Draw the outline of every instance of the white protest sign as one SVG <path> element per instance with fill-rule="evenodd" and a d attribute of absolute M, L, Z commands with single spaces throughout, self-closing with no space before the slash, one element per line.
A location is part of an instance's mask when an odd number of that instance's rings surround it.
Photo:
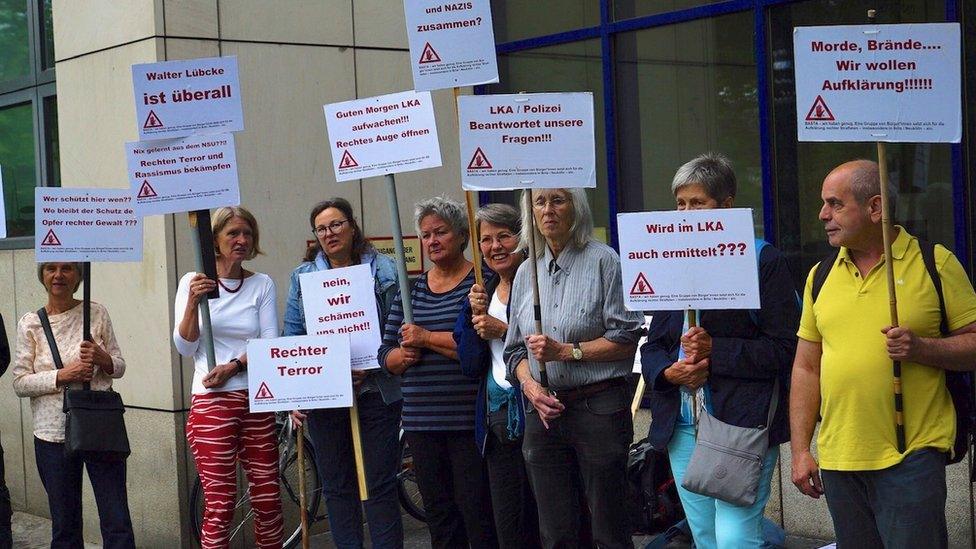
<path fill-rule="evenodd" d="M 142 219 L 135 214 L 128 189 L 74 188 L 36 187 L 35 192 L 35 253 L 37 262 L 129 262 L 142 260 L 143 246 Z"/>
<path fill-rule="evenodd" d="M 642 374 L 641 352 L 640 349 L 648 340 L 648 335 L 646 331 L 652 320 L 652 315 L 644 315 L 644 322 L 641 327 L 645 330 L 644 335 L 639 340 L 632 370 L 632 373 L 637 374 Z"/>
<path fill-rule="evenodd" d="M 404 0 L 404 9 L 415 90 L 423 91 L 499 82 L 490 5 L 489 0 L 471 0 L 460 2 L 437 0 Z"/>
<path fill-rule="evenodd" d="M 348 336 L 298 336 L 250 340 L 247 345 L 250 412 L 288 411 L 299 409 L 313 409 L 351 407 L 353 396 Z"/>
<path fill-rule="evenodd" d="M 591 92 L 458 96 L 462 188 L 466 190 L 504 190 L 528 188 L 596 187 L 596 173 L 593 100 Z"/>
<path fill-rule="evenodd" d="M 244 130 L 244 125 L 236 56 L 192 59 L 132 65 L 132 74 L 139 135 L 139 140 L 149 140 L 182 137 L 197 134 L 223 133 Z"/>
<path fill-rule="evenodd" d="M 0 238 L 6 238 L 7 234 L 6 223 L 5 205 L 4 196 L 4 190 L 2 174 L 2 167 L 0 167 Z"/>
<path fill-rule="evenodd" d="M 442 166 L 431 94 L 427 92 L 406 91 L 398 93 L 325 105 L 324 109 L 336 178 L 340 182 L 375 176 L 411 171 Z"/>
<path fill-rule="evenodd" d="M 233 134 L 202 135 L 177 139 L 126 143 L 126 152 L 131 193 L 138 215 L 143 216 L 209 209 L 240 204 L 238 176 Z"/>
<path fill-rule="evenodd" d="M 800 27 L 794 28 L 795 75 L 798 141 L 959 142 L 962 134 L 960 46 L 959 23 L 919 24 Z"/>
<path fill-rule="evenodd" d="M 352 369 L 367 369 L 378 368 L 377 352 L 380 344 L 382 328 L 379 324 L 373 277 L 370 265 L 364 264 L 349 267 L 301 274 L 299 278 L 307 333 L 314 335 L 348 334 L 350 340 Z"/>
<path fill-rule="evenodd" d="M 626 307 L 631 310 L 734 309 L 758 309 L 760 305 L 753 219 L 751 209 L 715 209 L 676 211 L 646 212 L 618 214 L 618 230 L 624 298 Z"/>

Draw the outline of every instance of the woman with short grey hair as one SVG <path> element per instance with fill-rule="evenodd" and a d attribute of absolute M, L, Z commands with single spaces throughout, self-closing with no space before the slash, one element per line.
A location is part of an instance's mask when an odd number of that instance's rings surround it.
<path fill-rule="evenodd" d="M 495 537 L 490 516 L 481 511 L 491 505 L 482 459 L 474 442 L 475 403 L 479 382 L 462 374 L 452 333 L 456 319 L 474 283 L 473 264 L 462 255 L 468 238 L 465 209 L 461 204 L 445 198 L 432 198 L 416 205 L 416 221 L 423 248 L 434 266 L 416 279 L 410 293 L 414 323 L 404 322 L 401 292 L 395 297 L 384 328 L 383 339 L 378 355 L 380 365 L 392 373 L 401 376 L 403 397 L 402 426 L 411 451 L 419 488 L 424 501 L 432 547 L 438 548 L 473 547 L 495 547 Z"/>
<path fill-rule="evenodd" d="M 541 241 L 536 262 L 544 334 L 536 334 L 531 269 L 520 268 L 514 280 L 510 301 L 510 318 L 504 355 L 511 382 L 517 382 L 532 407 L 526 411 L 523 451 L 529 479 L 536 499 L 543 547 L 573 547 L 579 545 L 580 522 L 586 514 L 580 502 L 582 494 L 590 511 L 593 545 L 608 548 L 633 547 L 623 496 L 627 488 L 626 461 L 634 430 L 629 409 L 632 392 L 630 377 L 643 317 L 624 308 L 619 257 L 615 251 L 591 237 L 593 224 L 585 192 L 579 189 L 539 189 L 523 195 L 523 201 L 530 200 L 535 227 L 523 217 L 523 236 Z M 540 385 L 539 362 L 546 363 L 549 387 Z"/>
<path fill-rule="evenodd" d="M 698 185 L 706 196 L 716 201 L 718 206 L 725 208 L 731 207 L 737 192 L 737 181 L 731 161 L 725 156 L 721 154 L 708 152 L 700 155 L 678 168 L 673 178 L 671 187 L 672 193 L 677 197 L 680 189 Z M 688 209 L 696 209 L 697 204 L 688 204 Z M 683 205 L 679 203 L 679 209 Z"/>

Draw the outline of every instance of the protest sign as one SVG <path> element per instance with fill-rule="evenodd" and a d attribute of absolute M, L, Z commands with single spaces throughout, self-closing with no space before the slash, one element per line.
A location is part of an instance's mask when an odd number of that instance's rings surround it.
<path fill-rule="evenodd" d="M 466 190 L 506 190 L 527 188 L 596 187 L 596 175 L 593 100 L 591 92 L 458 96 L 459 123 L 462 187 Z"/>
<path fill-rule="evenodd" d="M 4 198 L 4 190 L 2 174 L 2 166 L 0 166 L 0 238 L 6 238 L 7 235 L 6 224 L 5 203 Z"/>
<path fill-rule="evenodd" d="M 192 59 L 132 65 L 132 75 L 138 127 L 140 140 L 175 138 L 198 134 L 224 133 L 243 130 L 244 126 L 236 56 Z"/>
<path fill-rule="evenodd" d="M 423 255 L 423 249 L 419 238 L 415 235 L 408 235 L 403 237 L 403 244 L 404 248 L 407 272 L 412 275 L 417 275 L 422 274 L 424 270 Z M 396 260 L 395 242 L 393 237 L 370 237 L 368 239 L 379 253 L 386 255 L 392 259 Z"/>
<path fill-rule="evenodd" d="M 359 370 L 379 368 L 377 357 L 383 327 L 379 324 L 373 276 L 370 265 L 362 264 L 349 267 L 304 273 L 299 276 L 307 334 L 315 335 L 348 334 L 350 343 L 351 368 Z"/>
<path fill-rule="evenodd" d="M 35 191 L 35 253 L 37 262 L 126 262 L 142 260 L 143 244 L 142 219 L 136 215 L 132 206 L 132 198 L 125 189 L 37 187 Z"/>
<path fill-rule="evenodd" d="M 442 166 L 431 93 L 408 91 L 398 93 L 325 105 L 324 109 L 336 177 L 339 182 L 375 176 L 411 171 Z"/>
<path fill-rule="evenodd" d="M 625 304 L 629 310 L 736 309 L 759 309 L 760 303 L 752 212 L 748 209 L 695 210 L 627 213 L 618 215 L 618 232 L 620 248 L 622 279 Z"/>
<path fill-rule="evenodd" d="M 216 134 L 215 135 L 193 136 L 177 139 L 126 143 L 126 151 L 131 192 L 138 215 L 143 216 L 210 209 L 225 206 L 234 206 L 240 204 L 237 166 L 233 134 Z"/>
<path fill-rule="evenodd" d="M 798 141 L 960 142 L 962 133 L 960 47 L 959 23 L 919 24 L 800 27 L 794 29 L 795 75 Z"/>
<path fill-rule="evenodd" d="M 251 412 L 287 411 L 291 410 L 352 407 L 353 395 L 350 362 L 349 336 L 344 335 L 324 336 L 298 336 L 250 340 L 247 345 L 248 367 L 248 387 Z"/>
<path fill-rule="evenodd" d="M 460 2 L 447 2 L 439 0 L 404 0 L 404 9 L 415 90 L 424 91 L 499 82 L 490 5 L 489 0 L 471 0 Z"/>

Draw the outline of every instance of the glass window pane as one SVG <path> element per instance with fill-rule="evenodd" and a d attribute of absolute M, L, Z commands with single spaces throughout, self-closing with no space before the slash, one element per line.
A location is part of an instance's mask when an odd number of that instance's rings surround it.
<path fill-rule="evenodd" d="M 600 2 L 589 0 L 555 0 L 515 1 L 491 0 L 493 23 L 496 43 L 501 43 L 596 26 L 600 24 Z"/>
<path fill-rule="evenodd" d="M 55 64 L 55 56 L 52 9 L 52 0 L 42 0 L 40 8 L 41 8 L 40 43 L 41 49 L 40 56 L 43 70 L 54 68 Z"/>
<path fill-rule="evenodd" d="M 59 154 L 57 100 L 56 96 L 48 96 L 43 99 L 43 117 L 44 123 L 45 157 L 47 179 L 45 183 L 48 186 L 52 186 L 56 187 L 61 185 Z"/>
<path fill-rule="evenodd" d="M 27 4 L 26 0 L 0 0 L 0 83 L 25 77 L 30 73 Z"/>
<path fill-rule="evenodd" d="M 675 203 L 669 186 L 677 167 L 702 153 L 711 151 L 727 155 L 734 163 L 738 184 L 735 206 L 753 208 L 757 236 L 763 233 L 762 189 L 756 71 L 753 47 L 753 17 L 751 11 L 621 34 L 615 37 L 618 150 L 621 211 L 658 210 L 674 209 Z"/>
<path fill-rule="evenodd" d="M 617 0 L 613 2 L 614 10 L 614 19 L 621 20 L 637 17 L 652 15 L 691 8 L 718 2 L 723 0 Z"/>
<path fill-rule="evenodd" d="M 498 56 L 500 83 L 489 86 L 489 92 L 494 94 L 528 92 L 569 92 L 588 91 L 593 93 L 594 107 L 597 174 L 597 189 L 588 190 L 596 228 L 596 236 L 605 242 L 609 241 L 608 225 L 609 215 L 604 124 L 602 64 L 599 40 L 589 40 L 513 53 Z M 515 204 L 514 192 L 494 192 L 489 194 L 490 200 Z"/>
<path fill-rule="evenodd" d="M 3 188 L 6 211 L 8 237 L 34 235 L 34 189 L 36 185 L 36 167 L 35 163 L 33 115 L 31 103 L 25 103 L 0 108 L 0 167 L 3 173 Z"/>
<path fill-rule="evenodd" d="M 797 286 L 801 286 L 809 269 L 829 251 L 822 223 L 817 217 L 822 204 L 820 193 L 823 180 L 830 170 L 845 161 L 857 158 L 878 159 L 875 143 L 827 143 L 797 142 L 795 87 L 793 61 L 793 26 L 865 24 L 866 10 L 875 6 L 873 2 L 855 0 L 841 3 L 818 0 L 774 7 L 769 10 L 770 68 L 772 91 L 775 196 L 777 207 L 777 231 L 780 247 L 790 257 Z M 899 190 L 899 200 L 893 219 L 914 235 L 955 248 L 952 183 L 951 149 L 949 144 L 887 144 L 888 174 Z M 891 3 L 879 12 L 878 23 L 935 22 L 944 20 L 944 2 L 928 0 L 903 0 Z"/>

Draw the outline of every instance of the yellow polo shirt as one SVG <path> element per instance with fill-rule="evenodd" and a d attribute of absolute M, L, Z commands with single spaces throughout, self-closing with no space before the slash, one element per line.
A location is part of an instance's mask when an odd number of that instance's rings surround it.
<path fill-rule="evenodd" d="M 812 298 L 813 269 L 808 276 L 804 293 L 804 304 L 798 336 L 804 340 L 822 343 L 820 379 L 822 421 L 818 438 L 819 465 L 824 469 L 847 471 L 879 470 L 899 463 L 905 455 L 897 452 L 895 431 L 892 364 L 881 329 L 889 323 L 889 305 L 884 258 L 862 279 L 846 248 L 841 247 L 837 260 L 826 279 L 814 305 Z M 955 435 L 955 414 L 942 369 L 903 361 L 902 376 L 907 453 L 926 447 L 947 451 L 952 447 Z M 937 294 L 924 265 L 917 240 L 901 227 L 892 245 L 899 323 L 921 337 L 939 337 L 940 314 Z M 943 288 L 950 332 L 976 321 L 976 295 L 958 259 L 943 246 L 935 246 L 935 257 Z"/>

